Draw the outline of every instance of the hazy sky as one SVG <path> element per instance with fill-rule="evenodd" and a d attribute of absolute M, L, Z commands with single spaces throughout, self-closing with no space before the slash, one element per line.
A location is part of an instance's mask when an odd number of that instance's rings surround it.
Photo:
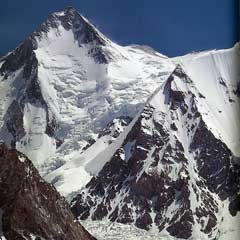
<path fill-rule="evenodd" d="M 122 0 L 118 1 L 114 0 L 75 0 L 71 1 L 61 0 L 10 0 L 6 1 L 0 0 L 0 56 L 13 49 L 38 26 L 45 20 L 50 13 L 61 10 L 67 6 L 73 6 L 99 28 L 108 37 L 118 43 L 124 45 L 137 43 L 149 45 L 160 52 L 169 56 L 174 56 L 183 54 L 188 52 L 216 48 L 227 48 L 232 46 L 237 40 L 238 0 L 202 0 L 198 1 L 192 0 Z"/>

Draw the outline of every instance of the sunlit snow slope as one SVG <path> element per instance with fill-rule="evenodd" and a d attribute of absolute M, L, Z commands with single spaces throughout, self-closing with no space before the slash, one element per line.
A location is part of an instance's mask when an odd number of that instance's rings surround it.
<path fill-rule="evenodd" d="M 220 138 L 225 142 L 235 155 L 240 156 L 240 110 L 239 106 L 240 82 L 240 55 L 239 46 L 235 45 L 233 48 L 225 50 L 216 50 L 193 54 L 190 54 L 182 57 L 176 58 L 176 62 L 180 62 L 189 76 L 194 82 L 196 86 L 206 99 L 202 101 L 199 105 L 200 110 L 203 114 L 204 119 L 208 124 L 209 128 L 214 132 L 216 136 Z"/>
<path fill-rule="evenodd" d="M 52 14 L 45 23 L 14 51 L 1 61 L 1 69 L 0 92 L 2 97 L 0 103 L 1 124 L 3 124 L 1 132 L 1 139 L 27 155 L 35 164 L 46 179 L 54 182 L 60 191 L 65 195 L 81 188 L 89 179 L 89 171 L 85 169 L 84 156 L 80 157 L 83 147 L 97 137 L 99 131 L 116 118 L 123 116 L 134 117 L 151 93 L 168 77 L 174 66 L 171 60 L 149 48 L 135 45 L 123 47 L 112 42 L 104 36 L 92 25 L 72 8 L 68 8 L 64 11 Z M 105 148 L 100 145 L 97 151 L 101 151 Z M 18 62 L 14 59 L 16 55 L 19 56 Z M 92 158 L 97 154 L 90 153 Z M 18 120 L 12 123 L 12 119 Z M 61 166 L 62 168 L 52 172 Z"/>

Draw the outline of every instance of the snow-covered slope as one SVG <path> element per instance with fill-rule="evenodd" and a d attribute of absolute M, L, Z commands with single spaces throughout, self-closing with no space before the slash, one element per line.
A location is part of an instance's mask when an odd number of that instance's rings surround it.
<path fill-rule="evenodd" d="M 215 50 L 194 54 L 190 54 L 182 57 L 176 58 L 176 62 L 179 62 L 193 81 L 198 89 L 203 95 L 206 98 L 199 104 L 199 108 L 203 115 L 204 119 L 217 137 L 221 138 L 225 142 L 235 155 L 240 156 L 240 119 L 239 115 L 240 111 L 239 105 L 240 85 L 240 55 L 239 46 L 237 43 L 233 48 L 225 50 Z"/>
<path fill-rule="evenodd" d="M 89 173 L 83 168 L 80 175 L 73 169 L 82 164 L 80 156 L 82 149 L 88 142 L 97 137 L 99 131 L 116 118 L 123 116 L 134 117 L 151 93 L 168 77 L 174 66 L 170 59 L 146 47 L 135 46 L 122 47 L 110 41 L 73 8 L 68 8 L 61 12 L 52 14 L 45 23 L 16 49 L 2 60 L 0 88 L 1 93 L 0 114 L 2 128 L 0 138 L 28 156 L 46 179 L 53 181 L 59 186 L 59 191 L 67 183 L 67 192 L 61 191 L 64 195 L 78 189 L 89 180 Z M 57 170 L 56 175 L 53 171 L 66 163 L 69 172 Z M 74 178 L 79 188 L 71 188 L 71 178 L 76 175 L 81 177 Z M 77 173 L 71 172 L 70 167 Z M 46 176 L 49 172 L 52 175 Z"/>
<path fill-rule="evenodd" d="M 153 240 L 180 240 L 175 238 L 168 235 L 161 234 L 157 231 L 146 231 L 135 227 L 134 225 L 130 224 L 123 224 L 114 222 L 106 221 L 81 221 L 81 224 L 99 240 Z"/>

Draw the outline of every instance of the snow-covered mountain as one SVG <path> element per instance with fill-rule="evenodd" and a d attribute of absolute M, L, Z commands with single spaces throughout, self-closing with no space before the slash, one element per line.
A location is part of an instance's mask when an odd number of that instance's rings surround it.
<path fill-rule="evenodd" d="M 72 201 L 72 210 L 76 217 L 83 219 L 106 220 L 122 223 L 130 223 L 147 230 L 154 230 L 181 239 L 238 239 L 239 205 L 239 186 L 240 128 L 239 107 L 240 87 L 239 44 L 235 45 L 232 49 L 207 51 L 174 58 L 169 58 L 148 47 L 135 45 L 123 47 L 111 41 L 98 30 L 73 8 L 70 7 L 61 12 L 54 13 L 32 34 L 18 47 L 0 60 L 0 138 L 8 147 L 15 148 L 26 155 L 34 164 L 45 179 L 55 185 L 59 192 Z"/>
<path fill-rule="evenodd" d="M 55 13 L 51 15 L 45 23 L 16 49 L 1 61 L 1 101 L 0 105 L 2 122 L 1 139 L 27 155 L 38 168 L 43 176 L 66 163 L 71 162 L 73 170 L 65 171 L 60 177 L 57 172 L 59 190 L 65 194 L 80 188 L 83 179 L 77 179 L 80 171 L 89 180 L 88 173 L 83 169 L 74 170 L 81 163 L 78 159 L 85 145 L 97 137 L 99 131 L 116 118 L 124 116 L 134 117 L 149 96 L 168 76 L 174 66 L 168 58 L 150 49 L 136 46 L 122 47 L 110 41 L 72 8 L 68 8 L 63 12 Z M 75 179 L 77 186 L 73 189 L 65 188 L 65 184 L 77 175 Z M 14 119 L 20 119 L 14 122 L 10 122 Z"/>

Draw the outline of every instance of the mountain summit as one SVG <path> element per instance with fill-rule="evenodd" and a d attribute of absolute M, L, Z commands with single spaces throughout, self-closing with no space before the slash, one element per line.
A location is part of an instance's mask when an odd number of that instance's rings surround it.
<path fill-rule="evenodd" d="M 1 132 L 0 137 L 7 145 L 17 149 L 27 155 L 39 169 L 43 175 L 62 165 L 69 160 L 67 152 L 77 156 L 81 153 L 81 149 L 96 137 L 99 130 L 103 129 L 109 122 L 130 112 L 131 117 L 135 115 L 149 95 L 168 75 L 174 66 L 171 62 L 160 54 L 150 53 L 135 47 L 122 47 L 110 41 L 95 28 L 73 8 L 68 8 L 61 12 L 53 13 L 42 25 L 15 50 L 1 60 L 1 66 L 0 70 L 2 78 L 1 85 Z"/>

